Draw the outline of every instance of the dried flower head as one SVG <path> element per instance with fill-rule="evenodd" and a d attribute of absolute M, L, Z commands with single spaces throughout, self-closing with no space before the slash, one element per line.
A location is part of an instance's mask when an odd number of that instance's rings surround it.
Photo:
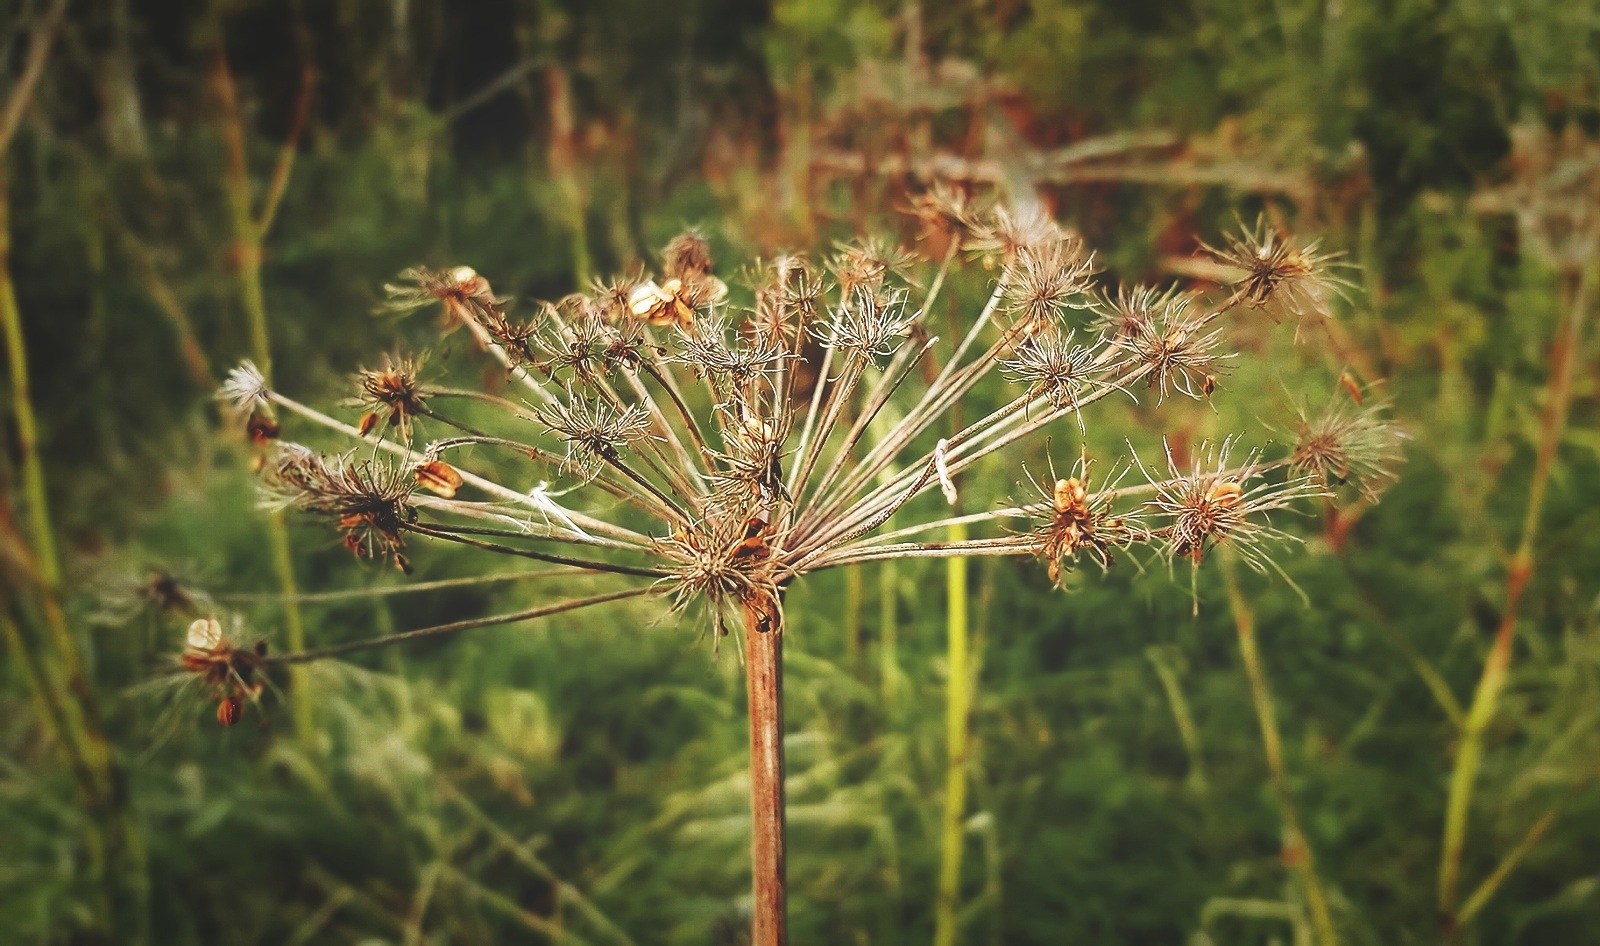
<path fill-rule="evenodd" d="M 782 463 L 792 420 L 790 412 L 781 412 L 777 418 L 763 418 L 741 407 L 729 407 L 720 412 L 724 449 L 718 456 L 719 468 L 710 474 L 718 486 L 719 504 L 743 509 L 789 501 L 790 497 L 784 484 Z"/>
<path fill-rule="evenodd" d="M 587 477 L 593 476 L 606 463 L 616 461 L 623 450 L 647 437 L 651 424 L 648 412 L 637 406 L 629 405 L 621 408 L 602 398 L 586 398 L 569 390 L 566 398 L 536 412 L 538 419 L 567 445 L 565 467 Z"/>
<path fill-rule="evenodd" d="M 638 286 L 630 296 L 629 305 L 632 316 L 654 326 L 674 326 L 686 331 L 692 327 L 699 312 L 722 300 L 727 294 L 726 285 L 716 279 L 688 282 L 675 278 L 667 278 L 660 284 L 650 281 Z"/>
<path fill-rule="evenodd" d="M 1339 254 L 1319 254 L 1317 241 L 1301 243 L 1268 222 L 1262 215 L 1253 226 L 1244 226 L 1228 236 L 1225 249 L 1202 243 L 1202 249 L 1222 265 L 1243 271 L 1243 276 L 1230 285 L 1242 301 L 1251 308 L 1265 308 L 1273 314 L 1286 313 L 1301 316 L 1329 317 L 1331 301 L 1348 283 L 1331 272 L 1339 264 Z"/>
<path fill-rule="evenodd" d="M 1024 509 L 1029 516 L 1042 523 L 1031 532 L 1034 553 L 1046 562 L 1050 580 L 1058 585 L 1081 554 L 1088 556 L 1103 568 L 1110 568 L 1112 549 L 1129 547 L 1141 534 L 1135 515 L 1128 513 L 1117 515 L 1112 512 L 1114 490 L 1103 489 L 1097 493 L 1090 493 L 1087 460 L 1081 460 L 1070 477 L 1054 479 L 1048 488 L 1038 483 L 1034 484 L 1046 501 Z"/>
<path fill-rule="evenodd" d="M 825 307 L 824 297 L 829 288 L 803 256 L 783 255 L 772 262 L 770 275 L 756 293 L 757 305 L 752 322 L 758 330 L 778 341 L 794 341 Z"/>
<path fill-rule="evenodd" d="M 679 530 L 656 544 L 661 555 L 675 566 L 670 580 L 675 607 L 683 608 L 697 599 L 705 599 L 719 618 L 727 605 L 752 604 L 769 608 L 779 597 L 772 547 L 767 543 L 771 519 L 762 513 L 745 518 L 721 518 L 714 523 L 693 531 Z"/>
<path fill-rule="evenodd" d="M 980 221 L 967 245 L 968 250 L 975 256 L 989 262 L 1009 263 L 1025 247 L 1041 248 L 1066 238 L 1066 234 L 1038 202 L 1034 202 L 1017 209 L 1005 204 L 997 206 L 987 218 Z"/>
<path fill-rule="evenodd" d="M 1007 308 L 1015 323 L 1031 334 L 1058 324 L 1067 308 L 1084 308 L 1082 296 L 1091 287 L 1091 279 L 1096 270 L 1093 253 L 1086 250 L 1080 240 L 1063 239 L 1020 247 L 1014 255 L 1005 289 Z"/>
<path fill-rule="evenodd" d="M 258 675 L 265 663 L 267 648 L 263 640 L 247 648 L 235 647 L 223 632 L 221 624 L 215 617 L 195 619 L 185 634 L 185 646 L 179 658 L 179 665 L 183 670 L 200 678 L 210 690 L 212 698 L 217 700 L 217 721 L 225 727 L 234 725 L 242 715 L 244 700 L 257 701 L 265 683 Z"/>
<path fill-rule="evenodd" d="M 357 460 L 352 453 L 330 459 L 294 444 L 282 444 L 263 472 L 262 487 L 265 503 L 271 508 L 291 508 L 332 518 L 344 535 L 344 545 L 361 559 L 390 558 L 401 571 L 409 571 L 409 564 L 403 555 L 405 527 L 417 518 L 411 499 L 414 483 L 410 471 L 371 460 Z"/>
<path fill-rule="evenodd" d="M 1291 468 L 1297 473 L 1310 476 L 1330 490 L 1349 484 L 1364 499 L 1372 501 L 1394 480 L 1400 457 L 1400 446 L 1406 435 L 1388 416 L 1388 403 L 1379 400 L 1364 405 L 1349 398 L 1335 396 L 1321 414 L 1314 417 L 1302 406 L 1299 410 L 1295 444 L 1290 457 Z"/>
<path fill-rule="evenodd" d="M 217 395 L 219 399 L 226 400 L 237 415 L 249 415 L 259 410 L 270 410 L 267 394 L 269 390 L 265 377 L 252 361 L 245 360 L 229 372 Z"/>
<path fill-rule="evenodd" d="M 918 315 L 906 305 L 906 293 L 902 290 L 893 290 L 883 294 L 859 286 L 854 294 L 834 308 L 830 317 L 813 327 L 813 335 L 826 345 L 836 350 L 846 350 L 881 357 L 891 354 L 908 334 Z"/>
<path fill-rule="evenodd" d="M 612 280 L 595 279 L 592 284 L 589 297 L 596 311 L 607 321 L 614 324 L 621 324 L 628 321 L 631 314 L 631 297 L 641 282 L 636 279 L 621 277 Z"/>
<path fill-rule="evenodd" d="M 788 351 L 783 339 L 764 332 L 751 333 L 750 337 L 742 337 L 730 328 L 729 320 L 723 316 L 714 316 L 700 322 L 693 331 L 684 333 L 679 339 L 682 350 L 680 360 L 696 372 L 711 378 L 714 386 L 720 395 L 742 400 L 750 385 L 767 377 L 767 373 L 782 361 L 795 359 L 799 356 Z"/>
<path fill-rule="evenodd" d="M 542 356 L 533 364 L 547 377 L 557 377 L 570 382 L 595 382 L 616 372 L 637 366 L 645 356 L 646 341 L 640 324 L 632 321 L 609 322 L 589 298 L 578 296 L 567 299 L 570 317 L 564 320 L 553 317 L 544 320 L 544 328 L 534 337 L 534 343 Z"/>
<path fill-rule="evenodd" d="M 939 236 L 953 240 L 957 246 L 982 227 L 983 210 L 975 204 L 968 190 L 949 181 L 939 180 L 926 190 L 912 197 L 910 203 L 911 212 L 920 222 L 919 238 Z"/>
<path fill-rule="evenodd" d="M 419 362 L 412 359 L 386 355 L 379 369 L 361 369 L 356 376 L 358 392 L 351 404 L 368 410 L 361 424 L 364 433 L 370 431 L 381 419 L 386 426 L 396 428 L 402 440 L 409 443 L 412 418 L 426 413 L 426 405 L 417 380 Z"/>
<path fill-rule="evenodd" d="M 1112 339 L 1120 339 L 1132 337 L 1163 317 L 1163 313 L 1175 306 L 1187 307 L 1190 297 L 1175 286 L 1163 290 L 1143 285 L 1130 286 L 1118 286 L 1115 290 L 1099 292 L 1091 304 L 1094 317 L 1091 328 Z"/>
<path fill-rule="evenodd" d="M 916 520 L 917 499 L 939 491 L 955 505 L 975 466 L 1000 451 L 1042 444 L 1052 423 L 1083 424 L 1083 411 L 1112 393 L 1204 396 L 1213 390 L 1224 307 L 1202 308 L 1177 290 L 1132 289 L 1100 296 L 1095 336 L 1063 325 L 1065 309 L 1086 307 L 1094 255 L 1037 209 L 1018 214 L 1002 207 L 974 229 L 968 248 L 1004 259 L 1007 267 L 983 307 L 954 340 L 929 336 L 918 324 L 958 262 L 955 254 L 941 253 L 927 291 L 917 290 L 913 257 L 877 240 L 842 245 L 830 260 L 834 285 L 801 257 L 785 256 L 755 276 L 753 309 L 728 299 L 701 238 L 681 237 L 664 253 L 660 282 L 612 284 L 541 307 L 532 325 L 513 326 L 476 274 L 414 275 L 418 290 L 442 301 L 526 395 L 532 411 L 497 395 L 483 395 L 470 426 L 443 413 L 458 400 L 428 399 L 428 418 L 458 429 L 419 455 L 408 444 L 379 439 L 370 449 L 399 458 L 390 465 L 281 446 L 264 478 L 276 503 L 330 516 L 358 555 L 396 559 L 413 535 L 596 574 L 649 579 L 629 594 L 666 594 L 678 607 L 704 602 L 720 627 L 734 608 L 756 632 L 781 629 L 780 589 L 816 570 L 889 558 L 988 555 L 1042 556 L 1056 581 L 1081 556 L 1108 565 L 1116 548 L 1149 541 L 1197 564 L 1219 543 L 1228 542 L 1259 568 L 1278 533 L 1266 517 L 1273 509 L 1321 492 L 1307 475 L 1282 479 L 1289 460 L 1266 466 L 1257 453 L 1230 467 L 1231 438 L 1182 471 L 1169 452 L 1167 471 L 1136 490 L 1090 486 L 1086 465 L 1041 487 L 1043 505 Z M 410 419 L 424 408 L 409 367 L 392 364 L 364 375 L 371 405 Z M 272 404 L 315 423 L 333 423 L 286 398 L 244 367 L 231 385 L 244 404 Z M 997 369 L 1019 385 L 986 411 L 957 411 Z M 963 227 L 969 208 L 951 192 L 934 192 L 919 203 L 949 227 Z M 443 451 L 474 444 L 529 467 L 506 486 L 478 455 Z M 1307 472 L 1359 472 L 1362 459 L 1336 459 L 1326 445 L 1299 458 Z M 987 529 L 955 542 L 927 541 L 926 532 L 957 523 Z M 655 345 L 649 323 L 677 328 L 669 350 Z M 1331 421 L 1306 431 L 1351 439 L 1347 425 Z M 490 501 L 456 499 L 468 482 Z M 1030 516 L 1035 524 L 1019 535 L 1004 524 Z M 549 482 L 570 471 L 581 480 L 552 490 Z"/>
<path fill-rule="evenodd" d="M 694 282 L 710 277 L 713 269 L 713 263 L 708 242 L 698 233 L 691 231 L 678 235 L 662 250 L 663 274 L 666 278 Z"/>
<path fill-rule="evenodd" d="M 879 238 L 870 238 L 837 244 L 837 250 L 828 264 L 837 281 L 842 297 L 855 297 L 865 292 L 871 295 L 880 295 L 890 274 L 905 279 L 915 261 L 914 256 L 901 247 Z"/>
<path fill-rule="evenodd" d="M 1269 556 L 1273 546 L 1295 538 L 1272 525 L 1269 513 L 1286 508 L 1300 500 L 1325 494 L 1309 477 L 1294 476 L 1281 480 L 1269 479 L 1259 450 L 1252 451 L 1239 466 L 1229 467 L 1230 456 L 1238 441 L 1232 436 L 1217 444 L 1201 445 L 1187 473 L 1180 470 L 1169 445 L 1166 449 L 1167 474 L 1155 477 L 1141 462 L 1140 466 L 1155 491 L 1155 498 L 1145 504 L 1151 519 L 1164 524 L 1154 531 L 1165 540 L 1164 550 L 1169 557 L 1185 557 L 1198 566 L 1212 547 L 1225 541 L 1254 569 L 1264 571 L 1271 563 Z"/>
<path fill-rule="evenodd" d="M 1002 363 L 1000 371 L 1015 381 L 1026 386 L 1028 399 L 1045 398 L 1051 407 L 1057 409 L 1070 409 L 1077 418 L 1081 432 L 1085 428 L 1081 412 L 1077 410 L 1084 392 L 1104 387 L 1106 383 L 1096 370 L 1100 363 L 1100 345 L 1090 346 L 1073 343 L 1074 333 L 1069 330 L 1065 335 L 1053 331 L 1026 337 L 1015 347 L 1012 357 Z"/>
<path fill-rule="evenodd" d="M 495 299 L 487 280 L 470 267 L 458 266 L 440 271 L 435 271 L 416 266 L 399 274 L 399 282 L 384 285 L 387 296 L 385 308 L 399 312 L 410 311 L 440 302 L 451 304 L 473 303 L 480 305 L 498 306 L 505 300 Z"/>
<path fill-rule="evenodd" d="M 1223 336 L 1220 330 L 1212 327 L 1206 316 L 1193 310 L 1188 296 L 1168 294 L 1156 300 L 1157 305 L 1147 318 L 1131 322 L 1131 334 L 1115 336 L 1114 343 L 1125 352 L 1128 360 L 1143 367 L 1147 385 L 1159 392 L 1158 400 L 1163 400 L 1174 390 L 1188 397 L 1199 399 L 1215 384 L 1215 375 L 1222 360 L 1231 356 L 1217 353 Z"/>

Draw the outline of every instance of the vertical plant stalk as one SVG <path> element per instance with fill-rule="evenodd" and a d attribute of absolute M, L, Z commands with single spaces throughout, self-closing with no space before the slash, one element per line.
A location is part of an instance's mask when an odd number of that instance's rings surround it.
<path fill-rule="evenodd" d="M 968 560 L 958 555 L 947 560 L 947 759 L 941 837 L 941 862 L 936 909 L 934 943 L 938 946 L 954 946 L 958 932 L 961 865 L 964 845 L 964 826 L 967 792 L 968 722 L 973 695 L 973 681 L 969 657 Z M 966 522 L 958 522 L 949 526 L 949 541 L 960 542 L 967 538 Z"/>
<path fill-rule="evenodd" d="M 589 284 L 592 272 L 588 242 L 587 213 L 588 209 L 587 190 L 579 174 L 575 122 L 571 90 L 571 81 L 567 70 L 557 65 L 549 65 L 544 71 L 547 113 L 550 124 L 550 137 L 547 156 L 547 169 L 558 190 L 560 206 L 557 216 L 564 217 L 569 231 L 574 283 L 580 290 Z"/>
<path fill-rule="evenodd" d="M 845 568 L 844 578 L 845 586 L 844 620 L 847 656 L 851 672 L 859 674 L 861 668 L 862 648 L 862 615 L 864 595 L 864 582 L 860 567 Z"/>
<path fill-rule="evenodd" d="M 883 561 L 879 576 L 879 644 L 880 686 L 883 700 L 887 706 L 892 708 L 898 695 L 900 679 L 900 668 L 898 662 L 899 570 L 897 562 L 891 558 Z"/>
<path fill-rule="evenodd" d="M 1272 698 L 1261 664 L 1256 643 L 1254 616 L 1242 594 L 1231 555 L 1222 555 L 1222 561 L 1230 608 L 1235 623 L 1241 656 L 1250 684 L 1254 706 L 1260 728 L 1272 787 L 1281 811 L 1287 836 L 1285 858 L 1300 875 L 1319 946 L 1336 946 L 1338 938 L 1324 891 L 1315 867 L 1314 854 L 1303 829 L 1289 785 Z"/>
<path fill-rule="evenodd" d="M 750 778 L 752 809 L 752 853 L 753 885 L 751 946 L 784 946 L 787 942 L 786 913 L 786 834 L 782 691 L 782 629 L 781 618 L 763 630 L 770 618 L 748 603 L 743 608 L 748 709 L 750 728 Z"/>
<path fill-rule="evenodd" d="M 1551 351 L 1552 371 L 1540 425 L 1540 439 L 1519 543 L 1507 569 L 1505 609 L 1472 700 L 1461 727 L 1461 738 L 1449 785 L 1439 873 L 1438 908 L 1446 929 L 1455 930 L 1462 918 L 1456 912 L 1463 854 L 1474 786 L 1484 753 L 1483 736 L 1497 709 L 1499 698 L 1509 677 L 1519 602 L 1535 569 L 1534 546 L 1556 454 L 1566 428 L 1574 376 L 1596 268 L 1593 263 L 1582 271 L 1567 321 L 1563 323 Z"/>
<path fill-rule="evenodd" d="M 60 601 L 62 571 L 49 508 L 43 465 L 38 454 L 38 424 L 31 396 L 25 339 L 10 270 L 9 186 L 4 156 L 33 99 L 67 4 L 65 0 L 54 0 L 35 22 L 21 70 L 0 108 L 0 323 L 10 376 L 24 491 L 43 613 L 56 653 L 35 653 L 8 616 L 3 619 L 9 644 L 17 651 L 47 722 L 55 731 L 90 815 L 86 841 L 90 870 L 104 893 L 101 921 L 106 933 L 116 929 L 125 941 L 136 944 L 147 941 L 149 891 L 142 837 L 126 805 L 121 774 L 104 734 L 92 690 L 84 674 L 81 656 Z"/>
<path fill-rule="evenodd" d="M 286 189 L 298 142 L 306 123 L 314 77 L 309 62 L 303 67 L 301 88 L 291 125 L 279 154 L 260 213 L 252 212 L 251 187 L 245 144 L 245 132 L 231 71 L 220 37 L 211 73 L 212 88 L 221 110 L 220 120 L 226 155 L 224 179 L 234 237 L 239 294 L 249 325 L 252 356 L 263 375 L 270 383 L 272 366 L 270 333 L 262 279 L 263 241 Z M 275 574 L 283 597 L 282 604 L 286 647 L 293 653 L 305 649 L 304 621 L 297 600 L 298 593 L 291 542 L 282 512 L 269 514 L 268 535 Z M 289 670 L 289 699 L 296 735 L 304 746 L 312 746 L 315 736 L 315 724 L 306 669 L 296 665 Z"/>
<path fill-rule="evenodd" d="M 1147 658 L 1152 664 L 1166 695 L 1182 742 L 1189 760 L 1189 769 L 1186 780 L 1189 788 L 1198 795 L 1205 795 L 1209 788 L 1204 769 L 1203 756 L 1198 730 L 1176 670 L 1161 649 L 1152 645 L 1144 650 Z"/>
<path fill-rule="evenodd" d="M 16 422 L 24 494 L 39 585 L 39 603 L 51 640 L 53 653 L 32 654 L 20 633 L 6 632 L 35 686 L 45 686 L 38 699 L 49 711 L 47 721 L 59 731 L 62 747 L 91 817 L 88 837 L 90 872 L 103 885 L 106 898 L 103 921 L 130 942 L 144 942 L 147 933 L 145 911 L 148 898 L 142 838 L 126 806 L 121 773 L 106 737 L 78 644 L 61 605 L 62 570 L 49 507 L 44 467 L 38 451 L 38 420 L 33 407 L 24 334 L 10 271 L 9 189 L 4 164 L 0 160 L 0 323 L 11 381 L 12 409 Z"/>

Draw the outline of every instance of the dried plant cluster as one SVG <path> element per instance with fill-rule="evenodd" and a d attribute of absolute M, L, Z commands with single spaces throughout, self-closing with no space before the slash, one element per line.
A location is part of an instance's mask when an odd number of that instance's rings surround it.
<path fill-rule="evenodd" d="M 764 265 L 743 298 L 715 276 L 707 243 L 690 233 L 667 246 L 659 275 L 596 285 L 517 320 L 471 268 L 410 272 L 388 291 L 395 310 L 441 305 L 448 328 L 464 328 L 511 379 L 513 396 L 429 386 L 416 360 L 394 356 L 356 375 L 357 423 L 344 424 L 270 389 L 249 363 L 233 371 L 223 392 L 262 439 L 284 410 L 372 444 L 332 458 L 280 441 L 267 458 L 262 481 L 271 504 L 327 517 L 355 555 L 410 569 L 407 552 L 418 539 L 444 541 L 572 568 L 640 577 L 637 594 L 664 593 L 677 609 L 704 603 L 720 638 L 736 611 L 754 612 L 758 632 L 780 629 L 782 590 L 805 573 L 885 558 L 987 555 L 1036 556 L 1057 581 L 1083 557 L 1107 567 L 1119 551 L 1138 544 L 1198 566 L 1218 543 L 1229 543 L 1252 567 L 1269 568 L 1273 546 L 1287 538 L 1270 513 L 1349 481 L 1372 495 L 1387 475 L 1398 433 L 1375 407 L 1337 401 L 1324 416 L 1302 418 L 1297 446 L 1276 462 L 1251 449 L 1240 459 L 1236 439 L 1168 453 L 1160 465 L 1134 460 L 1097 482 L 1083 460 L 1069 477 L 1038 485 L 1042 501 L 954 517 L 917 498 L 939 490 L 953 505 L 963 476 L 992 454 L 1037 450 L 1054 424 L 1084 425 L 1084 409 L 1107 396 L 1209 398 L 1227 358 L 1223 316 L 1236 308 L 1269 308 L 1304 320 L 1324 318 L 1341 282 L 1328 271 L 1331 258 L 1262 222 L 1208 253 L 1240 275 L 1220 300 L 1175 287 L 1100 287 L 1093 253 L 1043 215 L 977 208 L 962 192 L 936 187 L 917 202 L 934 277 L 925 292 L 914 282 L 918 256 L 873 240 L 844 245 L 821 263 L 789 255 Z M 926 317 L 963 252 L 997 272 L 989 299 L 953 344 L 930 335 Z M 1010 385 L 1009 401 L 953 431 L 951 411 L 996 370 Z M 490 450 L 528 461 L 514 481 L 469 469 Z M 502 415 L 494 430 L 480 430 L 446 406 L 470 401 Z M 955 543 L 927 539 L 954 522 L 982 533 Z M 912 522 L 882 533 L 896 514 Z M 1144 482 L 1123 484 L 1134 468 Z"/>

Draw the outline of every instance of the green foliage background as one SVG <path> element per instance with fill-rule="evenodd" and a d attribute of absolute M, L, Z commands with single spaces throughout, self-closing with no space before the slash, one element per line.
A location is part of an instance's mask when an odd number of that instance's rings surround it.
<path fill-rule="evenodd" d="M 1464 931 L 1441 930 L 1434 902 L 1447 785 L 1460 731 L 1428 672 L 1467 705 L 1506 601 L 1506 563 L 1526 511 L 1556 330 L 1566 317 L 1576 266 L 1537 254 L 1512 219 L 1471 202 L 1507 178 L 1516 131 L 1591 139 L 1600 132 L 1600 7 L 1486 0 L 1113 0 L 943 3 L 344 0 L 326 3 L 74 3 L 33 107 L 7 158 L 12 251 L 55 533 L 66 551 L 66 611 L 114 750 L 142 851 L 114 866 L 130 895 L 109 904 L 83 845 L 92 820 L 36 713 L 14 648 L 0 668 L 0 942 L 297 943 L 738 942 L 748 881 L 742 682 L 734 653 L 713 657 L 705 631 L 631 603 L 312 668 L 317 740 L 294 740 L 286 705 L 222 731 L 204 701 L 163 688 L 186 620 L 124 603 L 151 569 L 178 568 L 255 633 L 279 644 L 281 608 L 265 599 L 276 587 L 244 444 L 220 423 L 208 384 L 249 351 L 225 196 L 224 143 L 210 76 L 220 39 L 238 84 L 258 201 L 293 113 L 302 62 L 317 70 L 309 120 L 265 254 L 276 385 L 312 404 L 337 405 L 353 369 L 393 350 L 429 350 L 438 376 L 482 380 L 463 337 L 439 339 L 432 319 L 373 317 L 385 280 L 407 265 L 471 263 L 504 295 L 550 299 L 643 259 L 685 224 L 704 228 L 724 265 L 869 229 L 902 234 L 904 179 L 822 180 L 806 171 L 830 147 L 880 159 L 930 146 L 975 156 L 1159 129 L 1218 162 L 1245 170 L 1225 180 L 1047 186 L 1057 216 L 1081 230 L 1122 280 L 1171 278 L 1164 261 L 1265 208 L 1322 237 L 1363 268 L 1340 323 L 1348 350 L 1255 325 L 1213 406 L 1113 407 L 1089 415 L 1091 448 L 1104 458 L 1176 437 L 1290 430 L 1289 390 L 1323 394 L 1348 362 L 1381 377 L 1410 436 L 1400 480 L 1335 549 L 1314 515 L 1299 525 L 1309 544 L 1283 561 L 1311 606 L 1280 581 L 1247 579 L 1302 820 L 1346 943 L 1585 944 L 1599 935 L 1600 464 L 1593 342 L 1580 349 L 1571 421 L 1558 452 L 1511 669 L 1470 813 L 1464 891 L 1488 877 L 1546 811 L 1558 814 Z M 1221 580 L 1202 571 L 1194 614 L 1184 571 L 1082 571 L 1060 592 L 1032 562 L 972 565 L 980 662 L 962 911 L 963 943 L 1262 943 L 1309 937 Z M 942 566 L 906 563 L 819 576 L 793 593 L 788 658 L 792 925 L 797 943 L 915 943 L 931 938 L 944 748 Z M 582 592 L 578 579 L 561 587 L 513 582 L 450 593 L 303 606 L 311 641 L 327 644 Z M 0 467 L 7 620 L 41 627 L 24 537 L 41 526 L 22 503 L 11 399 Z M 401 580 L 353 563 L 330 532 L 294 525 L 298 584 L 314 592 Z M 972 508 L 1030 490 L 1020 470 L 994 468 L 965 487 Z M 431 548 L 414 556 L 419 580 L 478 574 L 482 559 Z M 10 0 L 8 81 L 15 81 L 25 28 L 47 4 Z M 985 275 L 974 268 L 949 292 L 955 314 L 981 305 Z M 1270 171 L 1308 181 L 1306 193 L 1265 193 L 1250 181 Z M 555 82 L 569 84 L 572 134 L 551 118 Z M 953 94 L 929 77 L 949 74 L 987 92 Z M 1192 716 L 1197 739 L 1186 747 L 1174 713 Z M 205 364 L 180 356 L 187 331 Z"/>

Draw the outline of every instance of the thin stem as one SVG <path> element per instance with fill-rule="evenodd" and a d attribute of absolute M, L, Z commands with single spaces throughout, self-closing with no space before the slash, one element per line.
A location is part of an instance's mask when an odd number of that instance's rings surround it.
<path fill-rule="evenodd" d="M 961 865 L 964 851 L 966 797 L 967 793 L 968 721 L 973 700 L 973 677 L 969 662 L 968 561 L 963 555 L 947 561 L 947 684 L 946 729 L 947 755 L 941 837 L 941 860 L 935 918 L 934 946 L 954 946 L 958 933 Z M 966 540 L 965 524 L 956 524 L 949 527 L 950 542 L 956 544 Z"/>
<path fill-rule="evenodd" d="M 1542 418 L 1540 440 L 1521 537 L 1507 572 L 1505 609 L 1472 701 L 1467 710 L 1447 798 L 1439 879 L 1439 910 L 1449 923 L 1454 920 L 1471 800 L 1484 749 L 1482 736 L 1495 715 L 1500 694 L 1508 680 L 1519 604 L 1535 569 L 1534 547 L 1556 455 L 1566 429 L 1573 383 L 1596 267 L 1592 262 L 1581 274 L 1567 321 L 1563 324 L 1552 351 L 1553 368 Z"/>
<path fill-rule="evenodd" d="M 453 530 L 416 523 L 407 523 L 401 527 L 406 531 L 472 546 L 480 549 L 588 570 L 654 578 L 667 578 L 671 574 L 663 570 L 622 565 L 592 560 L 578 559 L 537 551 L 478 541 L 460 534 L 464 529 Z"/>
<path fill-rule="evenodd" d="M 848 463 L 851 452 L 890 399 L 937 341 L 939 337 L 933 336 L 915 350 L 908 347 L 901 349 L 884 372 L 863 410 L 850 429 L 832 461 L 813 491 L 813 497 L 820 502 Z"/>
<path fill-rule="evenodd" d="M 517 581 L 534 581 L 546 579 L 569 579 L 578 572 L 567 569 L 517 572 L 373 587 L 321 592 L 301 592 L 295 599 L 302 603 L 337 601 L 425 592 L 453 588 Z M 213 599 L 221 603 L 240 603 L 281 601 L 281 595 L 274 593 L 237 592 L 212 595 Z"/>
<path fill-rule="evenodd" d="M 1464 927 L 1484 907 L 1510 874 L 1528 854 L 1542 837 L 1555 823 L 1559 816 L 1559 809 L 1552 808 L 1544 813 L 1529 829 L 1521 840 L 1503 859 L 1495 869 L 1466 900 L 1454 920 L 1458 927 Z"/>
<path fill-rule="evenodd" d="M 1205 794 L 1208 788 L 1198 730 L 1175 668 L 1171 664 L 1160 647 L 1152 645 L 1145 648 L 1145 653 L 1154 668 L 1167 697 L 1174 721 L 1189 760 L 1188 786 L 1197 794 Z"/>
<path fill-rule="evenodd" d="M 829 387 L 828 375 L 833 359 L 834 349 L 831 345 L 824 349 L 822 364 L 819 366 L 806 417 L 796 451 L 797 457 L 803 457 L 809 452 L 812 433 L 824 394 L 824 388 Z M 790 472 L 788 491 L 791 496 L 798 495 L 796 490 L 801 463 L 797 462 Z"/>
<path fill-rule="evenodd" d="M 5 153 L 27 109 L 33 101 L 33 92 L 49 58 L 50 50 L 67 4 L 65 0 L 54 0 L 35 24 L 22 70 L 12 86 L 4 105 L 0 107 L 0 156 Z"/>
<path fill-rule="evenodd" d="M 641 364 L 642 369 L 654 379 L 666 394 L 675 407 L 696 447 L 707 470 L 711 468 L 712 456 L 697 422 L 671 377 L 654 359 L 652 354 L 652 360 Z"/>
<path fill-rule="evenodd" d="M 1329 906 L 1316 870 L 1313 851 L 1303 830 L 1290 788 L 1273 704 L 1256 645 L 1254 616 L 1240 590 L 1231 555 L 1223 554 L 1223 569 L 1231 611 L 1234 618 L 1240 651 L 1250 685 L 1274 793 L 1278 801 L 1287 837 L 1283 858 L 1300 873 L 1319 946 L 1336 946 L 1338 939 Z"/>
<path fill-rule="evenodd" d="M 526 621 L 608 602 L 657 593 L 654 588 L 636 588 L 573 600 L 512 613 L 461 621 L 310 650 L 267 656 L 263 662 L 268 665 L 296 665 L 435 636 L 447 635 L 478 628 Z"/>

